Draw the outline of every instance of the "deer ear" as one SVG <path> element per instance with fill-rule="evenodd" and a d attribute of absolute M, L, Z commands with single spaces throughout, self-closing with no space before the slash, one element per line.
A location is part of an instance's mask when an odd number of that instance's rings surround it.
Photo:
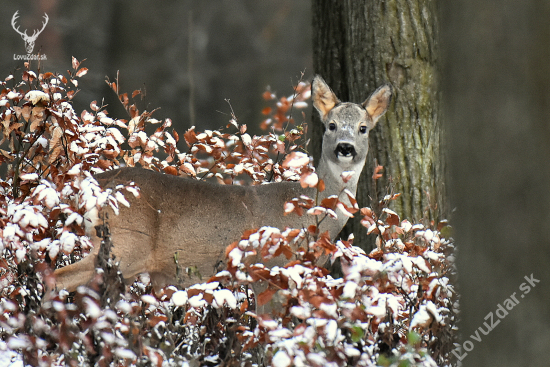
<path fill-rule="evenodd" d="M 366 110 L 373 123 L 373 128 L 380 116 L 383 116 L 390 104 L 392 95 L 392 89 L 391 85 L 387 84 L 378 88 L 362 105 Z"/>
<path fill-rule="evenodd" d="M 312 87 L 312 94 L 313 104 L 319 113 L 323 121 L 328 114 L 334 107 L 334 106 L 340 102 L 336 96 L 330 88 L 326 83 L 321 76 L 317 75 L 313 78 Z"/>

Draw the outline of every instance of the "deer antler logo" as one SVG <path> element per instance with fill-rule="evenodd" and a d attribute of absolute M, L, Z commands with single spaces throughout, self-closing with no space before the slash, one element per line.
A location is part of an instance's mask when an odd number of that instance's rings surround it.
<path fill-rule="evenodd" d="M 35 45 L 35 42 L 39 34 L 43 31 L 47 24 L 49 19 L 48 15 L 45 12 L 44 17 L 44 21 L 40 30 L 35 30 L 31 36 L 27 35 L 27 29 L 23 32 L 19 31 L 19 26 L 16 26 L 16 21 L 19 16 L 17 10 L 12 17 L 11 24 L 13 28 L 17 33 L 21 35 L 25 43 L 25 47 L 28 54 L 32 53 Z"/>

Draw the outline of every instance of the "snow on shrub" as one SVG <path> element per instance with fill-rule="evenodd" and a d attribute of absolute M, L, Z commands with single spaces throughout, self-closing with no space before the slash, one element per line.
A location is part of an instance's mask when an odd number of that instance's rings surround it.
<path fill-rule="evenodd" d="M 423 231 L 421 226 L 411 227 L 407 221 L 400 222 L 397 214 L 385 208 L 381 211 L 385 219 L 378 219 L 369 208 L 362 210 L 365 225 L 376 224 L 372 231 L 379 233 L 380 246 L 369 254 L 352 245 L 352 241 L 339 241 L 333 245 L 323 236 L 316 237 L 314 230 L 287 229 L 283 232 L 267 226 L 247 235 L 230 249 L 228 267 L 234 279 L 243 284 L 250 284 L 261 280 L 268 281 L 271 286 L 258 296 L 258 303 L 265 303 L 277 292 L 283 293 L 283 308 L 275 315 L 257 315 L 259 325 L 250 336 L 246 345 L 251 347 L 262 343 L 272 357 L 271 362 L 273 366 L 282 365 L 350 365 L 359 366 L 392 365 L 406 362 L 411 365 L 434 366 L 448 364 L 451 345 L 448 339 L 455 321 L 454 301 L 457 295 L 449 280 L 454 273 L 453 266 L 445 256 L 453 251 L 453 245 L 436 230 Z M 249 262 L 246 258 L 254 258 L 258 253 L 268 258 L 281 254 L 287 254 L 298 258 L 283 267 L 268 268 L 260 263 Z M 332 261 L 340 260 L 344 277 L 335 279 L 323 269 L 315 265 L 325 252 L 330 252 Z"/>
<path fill-rule="evenodd" d="M 396 196 L 388 195 L 375 205 L 379 209 L 360 208 L 349 191 L 350 208 L 333 196 L 319 202 L 304 196 L 292 199 L 280 212 L 316 216 L 318 224 L 325 216 L 336 217 L 336 207 L 346 216 L 361 215 L 366 230 L 377 238 L 377 248 L 368 254 L 348 240 L 334 243 L 316 227 L 279 229 L 268 227 L 250 230 L 227 249 L 228 267 L 203 283 L 181 290 L 175 285 L 154 291 L 146 275 L 125 287 L 117 273 L 116 259 L 102 258 L 92 283 L 72 294 L 45 290 L 54 288 L 53 269 L 81 259 L 93 247 L 84 230 L 86 216 L 107 204 L 116 212 L 120 205 L 128 206 L 126 195 L 139 196 L 139 188 L 129 185 L 106 191 L 100 188 L 92 174 L 119 167 L 136 165 L 168 174 L 215 180 L 221 184 L 259 184 L 289 180 L 301 181 L 302 186 L 324 189 L 305 150 L 306 123 L 297 124 L 291 114 L 307 105 L 311 87 L 300 80 L 291 96 L 279 98 L 269 90 L 262 95 L 267 103 L 261 127 L 270 131 L 252 137 L 233 114 L 225 130 L 196 131 L 194 126 L 182 135 L 188 150 L 178 149 L 180 138 L 169 119 L 159 121 L 153 117 L 154 111 L 140 111 L 134 99 L 143 93 L 139 90 L 129 94 L 120 92 L 120 81 L 107 81 L 128 114 L 125 118 L 111 117 L 105 107 L 92 100 L 89 110 L 75 112 L 71 101 L 77 96 L 79 79 L 88 72 L 74 57 L 68 74 L 34 71 L 27 62 L 20 76 L 10 75 L 1 82 L 0 115 L 2 133 L 0 163 L 7 173 L 0 181 L 0 346 L 18 351 L 26 364 L 39 366 L 66 365 L 252 365 L 261 361 L 274 366 L 371 365 L 449 365 L 454 332 L 456 293 L 453 288 L 452 241 L 444 236 L 445 223 L 412 224 L 387 207 Z M 275 296 L 282 306 L 272 315 L 255 315 L 255 302 L 266 304 Z M 332 275 L 318 263 L 327 258 L 341 265 L 342 276 Z M 258 259 L 279 256 L 290 259 L 286 266 L 266 267 Z M 262 279 L 271 285 L 255 298 L 249 285 Z M 106 233 L 103 244 L 107 249 L 111 240 Z"/>

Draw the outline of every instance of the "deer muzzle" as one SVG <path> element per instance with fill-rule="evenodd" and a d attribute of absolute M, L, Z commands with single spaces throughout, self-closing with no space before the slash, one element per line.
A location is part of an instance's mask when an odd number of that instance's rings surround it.
<path fill-rule="evenodd" d="M 334 151 L 337 158 L 339 159 L 350 160 L 354 158 L 357 154 L 355 147 L 352 144 L 348 143 L 339 143 Z"/>

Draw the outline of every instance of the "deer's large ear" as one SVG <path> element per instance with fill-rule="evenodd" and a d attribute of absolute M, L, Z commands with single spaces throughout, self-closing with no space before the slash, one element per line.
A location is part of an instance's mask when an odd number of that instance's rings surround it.
<path fill-rule="evenodd" d="M 334 107 L 334 106 L 340 102 L 336 96 L 330 88 L 326 83 L 321 76 L 317 75 L 313 78 L 312 87 L 312 94 L 313 104 L 319 113 L 323 121 L 328 114 Z"/>
<path fill-rule="evenodd" d="M 391 85 L 387 84 L 378 88 L 362 105 L 366 110 L 373 123 L 373 127 L 381 116 L 383 116 L 390 104 L 392 95 L 392 89 Z"/>

